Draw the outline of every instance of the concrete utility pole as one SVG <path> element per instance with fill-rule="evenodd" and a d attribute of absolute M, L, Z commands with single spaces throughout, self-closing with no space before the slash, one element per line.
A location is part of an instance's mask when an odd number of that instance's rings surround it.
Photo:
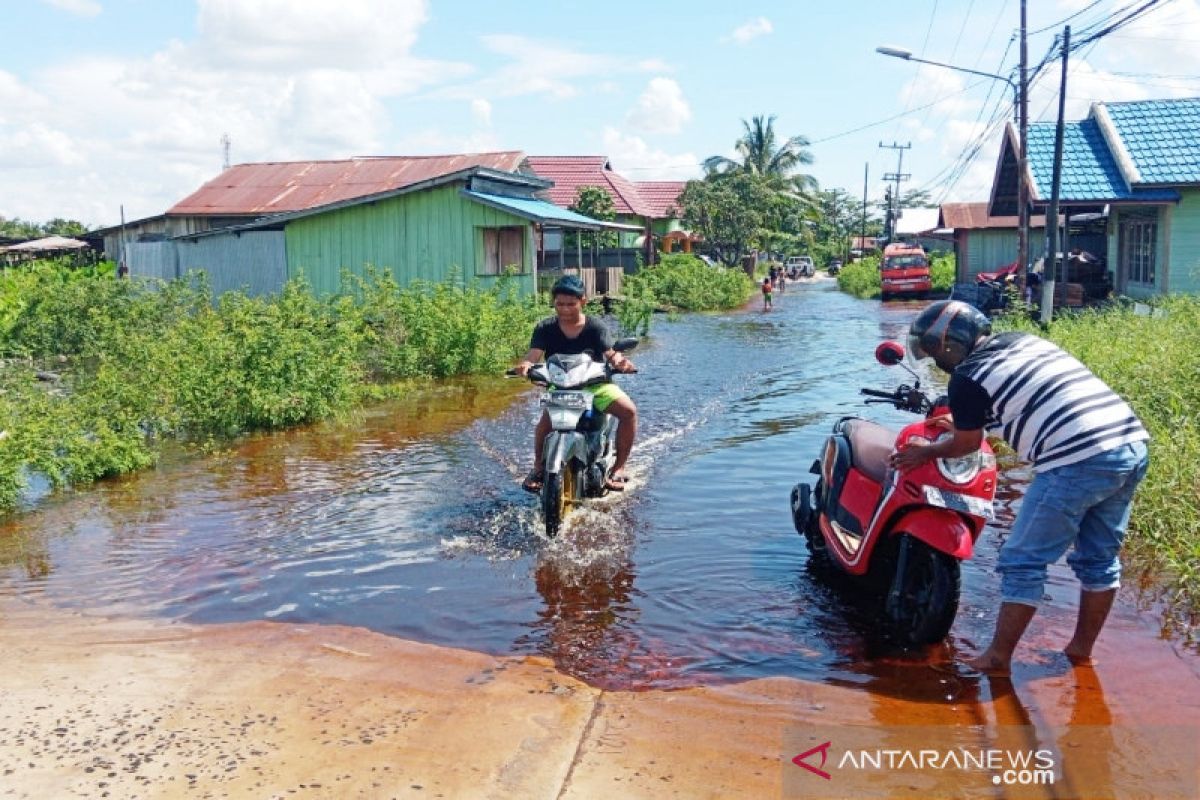
<path fill-rule="evenodd" d="M 1017 188 L 1018 212 L 1018 278 L 1023 289 L 1027 282 L 1027 271 L 1029 264 L 1029 194 L 1027 174 L 1028 96 L 1028 74 L 1026 0 L 1021 0 L 1020 9 L 1020 69 L 1018 99 L 1018 112 L 1019 142 Z"/>
<path fill-rule="evenodd" d="M 900 215 L 900 181 L 908 180 L 912 175 L 902 173 L 903 151 L 911 148 L 911 141 L 903 146 L 893 142 L 890 146 L 880 142 L 878 147 L 898 150 L 898 165 L 896 173 L 886 173 L 883 177 L 883 181 L 893 181 L 895 186 L 892 196 L 892 221 L 891 228 L 888 232 L 888 241 L 895 240 L 895 231 Z"/>
<path fill-rule="evenodd" d="M 869 161 L 864 166 L 864 184 L 863 203 L 860 234 L 860 256 L 866 250 L 865 245 L 867 218 L 868 186 L 869 172 Z M 849 263 L 849 256 L 846 261 Z"/>
<path fill-rule="evenodd" d="M 1058 115 L 1056 129 L 1051 198 L 1045 221 L 1046 237 L 1046 253 L 1043 263 L 1043 288 L 1040 320 L 1044 324 L 1051 323 L 1059 249 L 1058 210 L 1060 194 L 1063 151 L 1065 103 L 1068 69 L 1068 58 L 1070 38 L 1070 26 L 1065 26 L 1062 43 L 1062 73 L 1059 97 Z"/>

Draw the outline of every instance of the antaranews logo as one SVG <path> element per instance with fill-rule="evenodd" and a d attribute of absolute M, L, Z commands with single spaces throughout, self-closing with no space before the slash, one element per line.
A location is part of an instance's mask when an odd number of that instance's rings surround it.
<path fill-rule="evenodd" d="M 942 749 L 927 748 L 921 749 L 895 748 L 846 749 L 836 761 L 836 769 L 848 777 L 850 771 L 862 773 L 937 770 L 955 770 L 965 772 L 990 773 L 993 785 L 1052 785 L 1055 781 L 1055 753 L 1049 750 L 950 747 Z M 791 758 L 793 764 L 825 780 L 832 780 L 832 774 L 825 769 L 832 743 L 830 739 Z"/>

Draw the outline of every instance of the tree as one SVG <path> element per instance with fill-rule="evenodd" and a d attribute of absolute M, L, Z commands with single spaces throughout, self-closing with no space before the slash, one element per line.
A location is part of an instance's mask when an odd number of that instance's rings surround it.
<path fill-rule="evenodd" d="M 69 220 L 61 218 L 55 218 L 41 225 L 16 218 L 7 219 L 0 215 L 0 236 L 15 239 L 35 239 L 50 235 L 71 236 L 78 236 L 87 232 L 87 226 L 75 220 Z"/>
<path fill-rule="evenodd" d="M 57 235 L 69 237 L 84 235 L 88 229 L 84 224 L 75 220 L 71 220 L 60 218 L 54 218 L 45 223 L 42 227 L 42 232 L 46 235 Z"/>
<path fill-rule="evenodd" d="M 718 155 L 707 158 L 703 163 L 707 175 L 728 175 L 740 172 L 775 178 L 782 188 L 786 185 L 800 193 L 811 191 L 817 187 L 817 180 L 808 174 L 795 174 L 799 166 L 814 163 L 811 151 L 807 149 L 810 143 L 803 135 L 790 137 L 779 146 L 773 123 L 775 119 L 773 115 L 768 117 L 756 116 L 749 122 L 742 120 L 744 134 L 734 145 L 741 158 L 740 162 Z"/>
<path fill-rule="evenodd" d="M 614 221 L 615 211 L 611 196 L 604 189 L 594 186 L 580 186 L 575 201 L 568 209 L 591 218 L 606 221 Z M 587 233 L 583 241 L 589 248 L 593 246 L 604 248 L 616 247 L 618 243 L 616 231 L 604 230 Z M 567 237 L 567 247 L 575 247 L 575 236 L 585 234 L 574 234 Z"/>
<path fill-rule="evenodd" d="M 724 176 L 712 176 L 700 181 L 689 181 L 680 197 L 684 226 L 701 236 L 712 253 L 725 264 L 734 266 L 742 254 L 772 242 L 784 226 L 784 220 L 798 216 L 799 203 L 795 198 L 778 191 L 773 179 L 749 171 L 737 171 Z"/>
<path fill-rule="evenodd" d="M 933 201 L 928 190 L 914 190 L 902 193 L 899 200 L 899 206 L 901 209 L 910 208 L 937 208 L 938 204 Z"/>

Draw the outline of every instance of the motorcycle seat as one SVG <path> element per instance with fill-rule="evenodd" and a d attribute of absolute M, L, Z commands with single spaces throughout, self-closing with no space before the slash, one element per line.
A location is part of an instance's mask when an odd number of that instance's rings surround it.
<path fill-rule="evenodd" d="M 867 420 L 857 419 L 847 422 L 846 429 L 851 447 L 851 464 L 878 484 L 884 483 L 889 469 L 888 458 L 893 451 L 896 433 L 883 426 Z"/>

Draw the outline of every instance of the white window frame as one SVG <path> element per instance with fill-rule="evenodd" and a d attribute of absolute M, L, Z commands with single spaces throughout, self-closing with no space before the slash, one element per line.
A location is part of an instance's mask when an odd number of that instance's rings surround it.
<path fill-rule="evenodd" d="M 1118 238 L 1121 263 L 1127 282 L 1143 286 L 1154 286 L 1157 275 L 1157 264 L 1158 210 L 1149 211 L 1123 211 L 1119 224 L 1119 234 Z"/>

